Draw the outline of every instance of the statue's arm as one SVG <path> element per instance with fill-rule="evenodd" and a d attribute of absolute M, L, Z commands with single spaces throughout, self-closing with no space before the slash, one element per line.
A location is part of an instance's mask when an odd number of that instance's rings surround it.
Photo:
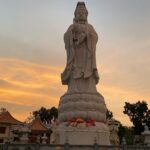
<path fill-rule="evenodd" d="M 67 55 L 67 62 L 68 60 L 70 55 L 70 51 L 72 44 L 72 34 L 71 36 L 72 24 L 67 30 L 64 35 L 64 39 L 65 47 Z"/>
<path fill-rule="evenodd" d="M 94 39 L 94 43 L 96 46 L 98 39 L 98 35 L 94 28 L 90 23 L 89 26 L 89 32 L 92 37 L 93 41 Z"/>
<path fill-rule="evenodd" d="M 73 26 L 75 25 L 73 23 L 72 26 L 71 24 L 65 33 L 64 36 L 64 41 L 66 45 L 66 42 L 69 42 L 69 38 L 70 36 L 69 35 L 71 34 Z"/>
<path fill-rule="evenodd" d="M 71 54 L 71 38 L 70 40 L 71 36 L 71 25 L 65 33 L 64 36 L 64 40 L 65 46 L 67 57 L 66 65 L 65 69 L 61 75 L 62 84 L 67 85 L 69 80 L 70 75 L 70 71 L 71 65 L 70 64 L 71 56 L 70 58 Z"/>

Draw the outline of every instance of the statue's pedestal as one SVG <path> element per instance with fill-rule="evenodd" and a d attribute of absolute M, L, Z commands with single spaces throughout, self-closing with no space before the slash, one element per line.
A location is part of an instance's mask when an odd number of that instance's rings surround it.
<path fill-rule="evenodd" d="M 62 96 L 60 100 L 59 107 L 59 118 L 60 124 L 58 128 L 57 129 L 57 135 L 59 135 L 59 144 L 64 144 L 68 140 L 69 144 L 74 145 L 93 145 L 95 142 L 96 139 L 97 144 L 102 145 L 110 145 L 109 134 L 110 134 L 109 129 L 106 123 L 106 113 L 107 109 L 105 103 L 104 98 L 100 93 L 96 92 L 82 92 L 70 93 L 68 92 Z M 81 123 L 78 123 L 77 119 L 81 120 Z M 94 121 L 94 123 L 91 122 Z"/>
<path fill-rule="evenodd" d="M 101 94 L 97 92 L 93 93 L 88 93 L 90 92 L 84 93 L 86 92 L 82 93 L 78 92 L 74 93 L 68 93 L 67 91 L 67 93 L 63 95 L 60 99 L 59 106 L 59 118 L 60 122 L 66 122 L 70 120 L 70 119 L 77 118 L 81 118 L 86 120 L 87 119 L 94 119 L 99 122 L 106 122 L 106 113 L 107 109 L 105 103 L 104 98 Z"/>
<path fill-rule="evenodd" d="M 109 135 L 109 131 L 108 126 L 103 123 L 99 123 L 97 121 L 95 126 L 86 127 L 81 126 L 71 127 L 67 127 L 64 123 L 60 125 L 57 131 L 59 134 L 59 144 L 63 144 L 67 142 L 72 145 L 93 145 L 95 142 L 100 145 L 110 145 Z"/>

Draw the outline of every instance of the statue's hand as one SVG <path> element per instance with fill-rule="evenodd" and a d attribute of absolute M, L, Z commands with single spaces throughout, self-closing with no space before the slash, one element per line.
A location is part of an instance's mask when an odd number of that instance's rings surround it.
<path fill-rule="evenodd" d="M 78 38 L 78 45 L 79 45 L 85 41 L 86 37 L 86 33 L 85 32 L 81 32 Z"/>
<path fill-rule="evenodd" d="M 84 42 L 86 38 L 86 27 L 82 25 L 76 24 L 74 24 L 74 26 L 72 30 L 73 41 L 75 46 L 77 46 Z"/>
<path fill-rule="evenodd" d="M 73 38 L 74 46 L 76 46 L 76 47 L 83 43 L 85 41 L 86 37 L 86 33 L 83 32 L 81 33 L 75 38 Z"/>

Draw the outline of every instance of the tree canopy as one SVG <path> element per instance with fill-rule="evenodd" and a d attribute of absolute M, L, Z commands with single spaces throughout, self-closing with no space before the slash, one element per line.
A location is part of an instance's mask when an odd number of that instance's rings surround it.
<path fill-rule="evenodd" d="M 34 117 L 35 118 L 39 117 L 40 118 L 42 122 L 46 122 L 44 121 L 49 122 L 53 119 L 56 120 L 58 117 L 58 109 L 55 107 L 51 107 L 53 108 L 48 109 L 44 107 L 42 107 L 38 110 L 36 110 L 32 112 L 30 117 L 28 117 L 28 120 L 32 121 Z"/>
<path fill-rule="evenodd" d="M 148 104 L 144 101 L 140 102 L 139 100 L 138 102 L 134 103 L 125 102 L 124 111 L 123 110 L 124 114 L 125 114 L 129 116 L 130 120 L 133 124 L 134 127 L 133 128 L 136 135 L 140 135 L 142 131 L 143 132 L 144 131 L 144 127 L 146 124 L 149 128 L 150 130 L 150 110 L 148 108 Z"/>

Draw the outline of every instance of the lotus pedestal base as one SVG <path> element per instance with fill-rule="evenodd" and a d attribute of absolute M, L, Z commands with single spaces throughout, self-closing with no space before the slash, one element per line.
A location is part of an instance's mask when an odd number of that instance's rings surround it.
<path fill-rule="evenodd" d="M 91 126 L 87 127 L 85 125 L 85 127 L 81 125 L 81 126 L 79 125 L 75 127 L 69 127 L 65 125 L 65 123 L 60 124 L 57 131 L 59 135 L 59 144 L 65 144 L 67 142 L 71 145 L 94 145 L 92 144 L 97 143 L 99 145 L 110 145 L 109 134 L 109 130 L 106 124 L 102 123 L 96 122 L 95 126 Z"/>

